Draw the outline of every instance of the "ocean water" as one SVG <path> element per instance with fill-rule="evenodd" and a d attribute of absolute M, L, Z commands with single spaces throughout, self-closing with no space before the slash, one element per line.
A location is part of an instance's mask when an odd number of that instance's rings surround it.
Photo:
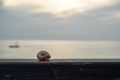
<path fill-rule="evenodd" d="M 120 57 L 120 41 L 78 41 L 56 40 L 0 40 L 0 59 L 36 59 L 36 55 L 39 51 L 44 50 L 50 53 L 52 59 L 119 59 Z M 14 44 L 17 42 L 20 47 L 18 48 L 9 48 L 9 45 Z"/>

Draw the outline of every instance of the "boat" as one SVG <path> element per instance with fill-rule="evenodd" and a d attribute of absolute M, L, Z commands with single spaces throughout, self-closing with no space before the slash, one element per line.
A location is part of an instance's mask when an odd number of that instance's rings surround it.
<path fill-rule="evenodd" d="M 20 47 L 17 42 L 15 44 L 9 45 L 9 48 L 19 48 Z"/>

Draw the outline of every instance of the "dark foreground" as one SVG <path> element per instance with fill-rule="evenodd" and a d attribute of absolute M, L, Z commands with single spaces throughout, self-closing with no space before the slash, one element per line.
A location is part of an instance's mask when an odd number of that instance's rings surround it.
<path fill-rule="evenodd" d="M 81 60 L 56 60 L 46 61 L 28 60 L 0 60 L 0 80 L 120 80 L 120 60 L 115 59 L 110 60 L 106 59 L 107 60 L 89 59 L 83 59 Z"/>

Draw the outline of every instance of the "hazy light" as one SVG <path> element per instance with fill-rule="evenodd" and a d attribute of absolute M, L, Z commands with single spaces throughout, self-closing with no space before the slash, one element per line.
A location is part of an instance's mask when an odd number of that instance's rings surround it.
<path fill-rule="evenodd" d="M 105 6 L 110 5 L 118 1 L 116 0 L 3 0 L 3 7 L 7 9 L 26 8 L 28 9 L 24 11 L 27 11 L 27 13 L 33 13 L 33 14 L 37 13 L 46 12 L 57 16 L 58 17 L 67 17 L 79 12 L 79 13 L 88 11 L 89 10 L 95 9 L 96 8 Z"/>
<path fill-rule="evenodd" d="M 120 11 L 114 11 L 110 13 L 108 13 L 106 17 L 102 17 L 100 20 L 105 21 L 109 21 L 117 19 L 120 19 Z"/>

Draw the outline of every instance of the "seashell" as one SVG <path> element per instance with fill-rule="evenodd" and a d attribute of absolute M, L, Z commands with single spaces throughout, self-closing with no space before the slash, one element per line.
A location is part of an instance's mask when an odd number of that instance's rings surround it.
<path fill-rule="evenodd" d="M 41 51 L 37 53 L 37 59 L 40 61 L 47 61 L 51 58 L 50 54 L 46 51 Z"/>

